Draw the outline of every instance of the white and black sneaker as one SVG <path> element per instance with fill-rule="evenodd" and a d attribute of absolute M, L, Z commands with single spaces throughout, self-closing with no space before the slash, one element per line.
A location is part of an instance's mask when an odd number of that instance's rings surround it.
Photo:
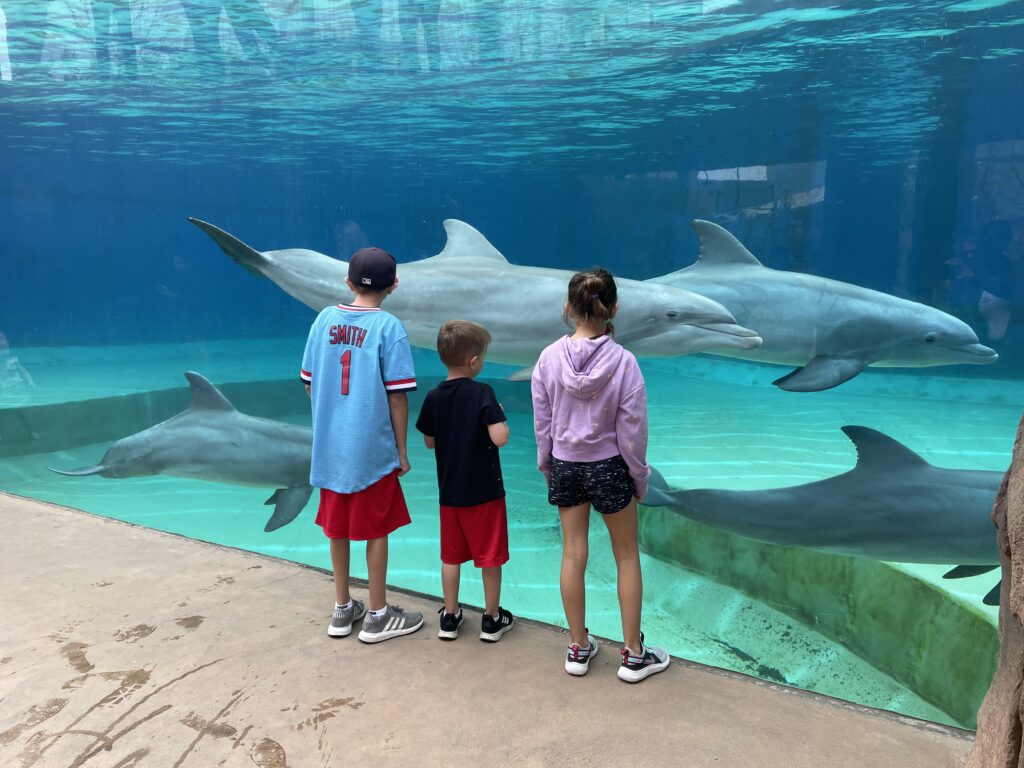
<path fill-rule="evenodd" d="M 352 631 L 354 623 L 360 621 L 366 613 L 365 605 L 362 601 L 351 599 L 349 607 L 342 607 L 336 603 L 327 632 L 330 637 L 337 638 L 348 636 Z"/>
<path fill-rule="evenodd" d="M 576 643 L 570 644 L 567 649 L 565 665 L 565 669 L 568 674 L 576 676 L 583 676 L 588 672 L 590 660 L 598 654 L 599 646 L 594 637 L 588 634 L 587 636 L 588 646 L 582 647 Z"/>
<path fill-rule="evenodd" d="M 415 632 L 423 626 L 423 616 L 419 613 L 406 613 L 402 608 L 388 604 L 385 613 L 378 617 L 369 612 L 364 619 L 362 628 L 358 636 L 359 640 L 366 643 L 375 643 Z"/>
<path fill-rule="evenodd" d="M 510 612 L 499 606 L 498 613 L 496 617 L 486 614 L 483 615 L 481 623 L 481 631 L 479 637 L 482 641 L 491 642 L 495 642 L 499 641 L 502 635 L 514 628 L 514 617 Z"/>
<path fill-rule="evenodd" d="M 638 682 L 653 674 L 663 671 L 669 666 L 670 658 L 666 651 L 661 648 L 645 646 L 641 634 L 641 648 L 639 654 L 626 647 L 621 650 L 622 660 L 617 674 L 621 680 L 632 683 Z"/>
<path fill-rule="evenodd" d="M 439 623 L 438 637 L 443 640 L 453 640 L 457 638 L 459 630 L 463 622 L 463 613 L 461 607 L 456 614 L 447 613 L 443 605 L 438 612 L 440 616 Z"/>

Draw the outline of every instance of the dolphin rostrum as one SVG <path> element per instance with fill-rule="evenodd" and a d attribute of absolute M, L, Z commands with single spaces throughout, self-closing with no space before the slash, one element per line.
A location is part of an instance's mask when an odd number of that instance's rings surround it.
<path fill-rule="evenodd" d="M 714 223 L 697 219 L 692 224 L 700 239 L 700 258 L 687 268 L 646 281 L 652 285 L 682 287 L 713 299 L 725 306 L 741 325 L 756 328 L 765 342 L 758 347 L 711 350 L 718 355 L 796 366 L 795 370 L 773 382 L 783 390 L 805 392 L 829 389 L 853 378 L 868 366 L 919 367 L 964 363 L 993 363 L 999 358 L 993 350 L 980 344 L 974 331 L 965 322 L 932 307 L 836 280 L 764 267 L 734 236 Z"/>
<path fill-rule="evenodd" d="M 571 271 L 511 264 L 480 232 L 460 220 L 444 220 L 448 240 L 440 255 L 398 266 L 399 289 L 387 300 L 386 309 L 401 319 L 414 346 L 435 349 L 438 329 L 447 320 L 458 317 L 482 323 L 493 335 L 487 358 L 499 362 L 532 367 L 543 348 L 565 332 L 561 317 Z M 639 356 L 672 356 L 713 349 L 752 349 L 762 342 L 756 332 L 737 325 L 732 315 L 715 301 L 678 287 L 617 278 L 620 310 L 615 319 L 616 339 Z M 295 249 L 259 252 L 212 224 L 189 218 L 229 256 L 252 274 L 269 278 L 284 291 L 316 311 L 350 298 L 346 285 L 347 263 L 311 250 Z"/>
<path fill-rule="evenodd" d="M 991 512 L 1004 473 L 979 470 L 957 470 L 936 467 L 899 442 L 880 432 L 862 426 L 845 426 L 841 428 L 857 448 L 858 457 L 855 469 L 820 481 L 785 488 L 751 491 L 737 491 L 717 489 L 672 490 L 657 471 L 652 475 L 649 495 L 642 501 L 645 505 L 667 507 L 683 517 L 764 543 L 799 546 L 830 553 L 864 557 L 893 562 L 977 566 L 949 573 L 950 577 L 973 575 L 1000 564 Z"/>
<path fill-rule="evenodd" d="M 243 485 L 279 487 L 266 503 L 276 507 L 263 530 L 271 532 L 292 521 L 302 511 L 312 492 L 309 482 L 312 435 L 311 429 L 239 413 L 216 387 L 198 373 L 186 372 L 193 398 L 188 409 L 161 423 L 117 441 L 106 452 L 98 465 L 72 470 L 50 470 L 68 476 L 99 475 L 110 478 L 140 477 L 161 474 Z"/>

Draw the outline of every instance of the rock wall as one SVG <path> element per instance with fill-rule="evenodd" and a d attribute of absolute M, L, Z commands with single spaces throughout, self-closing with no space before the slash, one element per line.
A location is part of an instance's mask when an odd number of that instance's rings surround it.
<path fill-rule="evenodd" d="M 998 494 L 993 513 L 1001 559 L 1002 578 L 998 632 L 1000 643 L 997 670 L 977 716 L 978 728 L 974 746 L 968 760 L 968 768 L 1017 768 L 1024 765 L 1022 758 L 1022 688 L 1024 684 L 1024 419 L 1022 419 L 1015 442 L 1012 462 Z"/>

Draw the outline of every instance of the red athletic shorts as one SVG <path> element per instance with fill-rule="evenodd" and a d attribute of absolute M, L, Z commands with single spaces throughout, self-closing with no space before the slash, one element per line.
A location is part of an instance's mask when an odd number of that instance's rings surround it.
<path fill-rule="evenodd" d="M 366 488 L 350 494 L 337 493 L 328 489 L 321 489 L 319 506 L 316 521 L 323 529 L 325 535 L 331 539 L 347 539 L 361 541 L 383 537 L 411 522 L 408 510 L 399 481 L 397 469 Z"/>
<path fill-rule="evenodd" d="M 481 568 L 499 566 L 509 561 L 507 516 L 504 497 L 467 507 L 440 506 L 441 561 L 447 564 L 459 564 L 472 560 L 475 566 Z"/>

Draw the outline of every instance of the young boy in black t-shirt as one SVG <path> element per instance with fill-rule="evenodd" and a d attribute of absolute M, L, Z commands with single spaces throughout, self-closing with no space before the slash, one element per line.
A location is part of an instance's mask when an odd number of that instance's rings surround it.
<path fill-rule="evenodd" d="M 513 627 L 513 614 L 499 606 L 502 565 L 509 560 L 505 496 L 498 450 L 509 441 L 509 429 L 502 409 L 490 385 L 473 381 L 482 369 L 491 336 L 483 326 L 469 321 L 454 320 L 443 324 L 438 335 L 438 352 L 448 371 L 448 377 L 426 395 L 416 425 L 429 449 L 435 450 L 439 485 L 442 577 L 445 605 L 440 609 L 439 638 L 449 640 L 456 638 L 463 619 L 458 600 L 461 564 L 470 560 L 481 569 L 486 605 L 481 625 L 480 640 L 496 642 Z"/>

